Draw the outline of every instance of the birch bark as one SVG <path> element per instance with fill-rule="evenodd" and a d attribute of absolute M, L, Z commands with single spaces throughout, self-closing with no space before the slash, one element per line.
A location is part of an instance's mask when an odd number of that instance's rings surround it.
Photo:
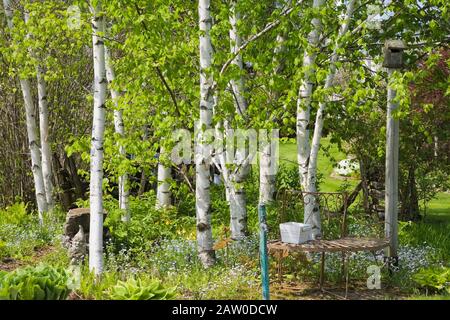
<path fill-rule="evenodd" d="M 196 143 L 196 153 L 195 157 L 196 167 L 196 208 L 197 230 L 197 241 L 199 258 L 204 267 L 211 267 L 215 262 L 215 254 L 213 248 L 213 243 L 211 221 L 210 184 L 210 164 L 208 160 L 207 149 L 205 138 L 205 130 L 211 128 L 214 101 L 213 92 L 213 79 L 209 74 L 207 69 L 211 67 L 212 63 L 212 46 L 210 34 L 210 30 L 212 25 L 212 20 L 210 12 L 210 0 L 199 0 L 198 5 L 199 18 L 200 40 L 199 50 L 200 52 L 200 119 L 197 132 Z"/>
<path fill-rule="evenodd" d="M 238 240 L 247 237 L 247 222 L 246 195 L 244 187 L 242 185 L 249 173 L 249 166 L 243 164 L 248 155 L 245 148 L 236 148 L 236 162 L 239 167 L 236 173 L 228 176 L 232 179 L 226 183 L 228 192 L 228 199 L 230 206 L 230 220 L 231 238 Z M 242 55 L 237 51 L 242 44 L 242 40 L 238 32 L 237 25 L 240 18 L 240 15 L 236 8 L 237 1 L 233 1 L 231 5 L 230 15 L 230 19 L 231 28 L 229 32 L 231 47 L 231 52 L 236 55 L 232 63 L 238 67 L 241 73 L 238 79 L 231 79 L 230 84 L 234 97 L 234 101 L 236 113 L 242 117 L 244 117 L 247 110 L 248 103 L 244 95 L 245 87 L 244 77 L 242 76 L 243 66 L 243 62 Z M 222 170 L 228 170 L 227 167 L 222 167 Z"/>
<path fill-rule="evenodd" d="M 315 125 L 308 165 L 306 187 L 306 191 L 312 193 L 317 192 L 316 180 L 317 174 L 317 166 L 318 156 L 322 134 L 324 119 L 324 114 L 327 101 L 321 101 L 316 115 Z M 338 34 L 330 60 L 329 70 L 324 87 L 325 90 L 332 88 L 336 73 L 336 63 L 338 59 L 338 51 L 339 51 L 342 39 L 348 31 L 350 20 L 353 14 L 356 0 L 350 0 L 347 4 L 346 14 Z M 318 205 L 315 198 L 308 195 L 308 202 L 305 206 L 305 217 L 311 217 L 309 222 L 320 229 L 320 213 Z"/>
<path fill-rule="evenodd" d="M 259 141 L 260 169 L 260 185 L 259 202 L 262 204 L 268 204 L 274 200 L 275 188 L 275 181 L 277 168 L 278 150 L 278 143 L 279 131 L 273 131 L 270 140 L 265 130 L 260 130 L 259 135 Z"/>
<path fill-rule="evenodd" d="M 161 159 L 158 164 L 158 178 L 157 176 L 158 182 L 157 190 L 156 209 L 162 209 L 170 207 L 171 203 L 170 181 L 171 179 L 171 168 L 164 165 Z M 160 159 L 165 157 L 165 149 L 161 146 L 160 153 Z"/>
<path fill-rule="evenodd" d="M 297 156 L 298 160 L 299 174 L 303 191 L 309 190 L 307 184 L 308 178 L 308 170 L 310 154 L 310 148 L 309 137 L 310 133 L 309 126 L 310 120 L 311 98 L 314 84 L 313 82 L 315 71 L 316 49 L 318 48 L 321 25 L 320 19 L 314 18 L 312 21 L 313 29 L 308 36 L 308 47 L 305 51 L 303 59 L 303 66 L 305 70 L 304 78 L 300 86 L 297 102 L 297 126 L 296 130 L 297 140 Z M 316 236 L 320 235 L 320 217 L 319 212 L 311 216 L 311 208 L 314 203 L 314 197 L 308 194 L 305 198 L 305 212 L 304 221 L 313 225 L 313 234 Z M 313 0 L 313 8 L 318 9 L 324 4 L 324 0 Z"/>
<path fill-rule="evenodd" d="M 42 68 L 38 66 L 37 69 L 37 76 L 39 107 L 39 118 L 40 136 L 42 155 L 42 171 L 44 183 L 47 204 L 50 211 L 54 208 L 53 192 L 53 183 L 52 179 L 53 175 L 52 170 L 52 153 L 49 140 L 49 115 L 47 95 L 47 86 Z"/>
<path fill-rule="evenodd" d="M 274 200 L 276 177 L 276 169 L 275 169 L 277 158 L 274 157 L 276 150 L 275 151 L 276 144 L 272 142 L 275 137 L 272 137 L 271 143 L 264 131 L 264 137 L 261 136 L 261 130 L 260 132 L 260 150 L 259 154 L 260 168 L 260 185 L 259 202 L 266 205 Z M 274 66 L 273 74 L 276 75 L 280 74 L 285 69 L 285 61 L 279 57 L 282 53 L 286 51 L 285 40 L 286 42 L 286 36 L 283 32 L 277 35 L 276 42 L 277 44 L 274 50 L 273 62 Z M 276 3 L 277 8 L 281 8 L 287 6 L 292 6 L 292 0 L 285 0 Z M 274 99 L 276 102 L 279 98 L 279 92 L 274 92 Z M 286 110 L 286 104 L 282 107 Z"/>
<path fill-rule="evenodd" d="M 111 56 L 108 47 L 104 46 L 106 75 L 108 83 L 110 87 L 111 96 L 114 104 L 114 125 L 115 131 L 122 139 L 125 135 L 125 129 L 123 119 L 123 110 L 118 108 L 118 101 L 120 94 L 118 91 L 111 87 L 112 82 L 115 80 L 115 73 L 112 64 Z M 122 211 L 122 222 L 129 222 L 130 218 L 129 201 L 128 179 L 128 175 L 129 174 L 125 173 L 119 177 L 119 207 Z M 121 142 L 119 145 L 119 152 L 122 157 L 126 157 L 126 152 L 125 148 Z"/>
<path fill-rule="evenodd" d="M 39 64 L 36 69 L 37 79 L 38 98 L 40 142 L 41 148 L 42 172 L 47 205 L 47 209 L 51 211 L 54 205 L 53 196 L 53 189 L 51 159 L 52 155 L 49 140 L 49 116 L 47 94 L 47 84 L 45 80 L 45 73 L 42 67 Z M 30 49 L 31 55 L 38 60 L 38 64 L 40 63 L 35 52 Z M 25 22 L 28 23 L 29 19 L 29 13 L 25 11 Z"/>
<path fill-rule="evenodd" d="M 89 244 L 89 267 L 98 277 L 103 271 L 103 204 L 102 191 L 103 169 L 103 151 L 105 120 L 105 103 L 107 86 L 104 43 L 102 37 L 105 31 L 105 25 L 101 1 L 97 1 L 95 5 L 92 5 L 93 56 L 94 74 L 94 107 L 91 148 L 90 179 L 90 221 Z"/>
<path fill-rule="evenodd" d="M 41 160 L 41 155 L 38 134 L 38 129 L 36 123 L 36 115 L 32 96 L 30 83 L 29 79 L 19 77 L 25 107 L 26 119 L 26 124 L 28 141 L 31 157 L 32 170 L 39 217 L 41 224 L 43 223 L 43 214 L 48 210 L 46 196 Z M 3 0 L 3 2 L 8 28 L 12 31 L 14 27 L 13 20 L 13 11 L 10 0 Z"/>

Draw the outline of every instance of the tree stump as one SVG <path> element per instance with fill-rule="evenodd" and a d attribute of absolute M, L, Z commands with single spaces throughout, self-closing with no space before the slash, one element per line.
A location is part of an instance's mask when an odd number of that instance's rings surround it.
<path fill-rule="evenodd" d="M 90 220 L 90 208 L 77 208 L 69 210 L 66 216 L 66 221 L 64 225 L 63 245 L 67 248 L 69 248 L 75 235 L 79 232 L 80 226 L 83 228 L 86 240 L 86 244 L 90 243 L 89 242 Z M 103 239 L 106 240 L 109 236 L 109 231 L 107 227 L 104 227 L 103 234 Z M 104 222 L 108 213 L 104 210 Z"/>

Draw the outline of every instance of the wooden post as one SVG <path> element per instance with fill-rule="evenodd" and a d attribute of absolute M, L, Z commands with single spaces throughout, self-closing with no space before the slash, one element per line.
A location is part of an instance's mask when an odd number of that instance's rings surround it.
<path fill-rule="evenodd" d="M 269 276 L 268 263 L 267 240 L 267 236 L 266 213 L 266 209 L 264 204 L 260 205 L 259 204 L 258 213 L 260 228 L 260 258 L 261 268 L 262 288 L 263 300 L 270 300 L 269 287 Z"/>
<path fill-rule="evenodd" d="M 405 47 L 402 41 L 396 40 L 388 40 L 385 45 L 384 50 L 385 58 L 383 66 L 387 67 L 388 73 L 387 113 L 386 138 L 386 160 L 385 183 L 385 235 L 390 241 L 390 245 L 385 252 L 385 257 L 391 270 L 398 265 L 398 174 L 399 152 L 399 121 L 392 116 L 398 108 L 399 104 L 395 101 L 396 95 L 396 91 L 392 88 L 391 84 L 392 75 L 396 69 L 400 69 L 403 64 L 403 51 Z"/>

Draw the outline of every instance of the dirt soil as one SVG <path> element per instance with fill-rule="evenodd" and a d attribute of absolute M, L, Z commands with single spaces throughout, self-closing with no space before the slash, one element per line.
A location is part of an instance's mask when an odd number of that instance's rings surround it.
<path fill-rule="evenodd" d="M 271 285 L 271 299 L 280 300 L 361 300 L 401 300 L 407 297 L 395 288 L 383 288 L 379 290 L 371 290 L 362 284 L 355 284 L 349 285 L 348 291 L 346 296 L 345 285 L 325 284 L 322 291 L 317 283 L 275 283 Z"/>
<path fill-rule="evenodd" d="M 22 260 L 11 258 L 6 258 L 0 259 L 0 271 L 7 271 L 9 272 L 21 267 L 28 265 L 31 265 L 37 262 L 43 257 L 52 252 L 54 248 L 50 246 L 47 246 L 43 247 L 35 248 L 34 252 L 31 258 L 26 260 Z"/>

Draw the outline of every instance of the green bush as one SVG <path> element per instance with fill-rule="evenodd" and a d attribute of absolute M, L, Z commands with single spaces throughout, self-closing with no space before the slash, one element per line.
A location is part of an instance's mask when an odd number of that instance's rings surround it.
<path fill-rule="evenodd" d="M 41 247 L 54 244 L 62 232 L 62 222 L 65 214 L 56 208 L 51 214 L 44 215 L 44 226 L 40 225 L 37 214 L 33 214 L 27 213 L 27 205 L 23 203 L 17 203 L 4 209 L 0 209 L 0 258 L 8 257 L 9 258 L 19 259 L 32 256 L 35 250 Z"/>
<path fill-rule="evenodd" d="M 69 273 L 64 269 L 42 265 L 35 267 L 27 267 L 8 273 L 0 273 L 0 300 L 65 300 L 70 292 L 71 291 L 69 287 L 71 279 Z"/>
<path fill-rule="evenodd" d="M 445 291 L 450 294 L 450 268 L 443 267 L 441 268 L 430 268 L 421 270 L 417 273 L 412 276 L 413 280 L 421 287 L 426 289 L 430 289 L 434 291 L 440 292 L 441 291 Z"/>
<path fill-rule="evenodd" d="M 27 206 L 25 203 L 21 202 L 20 203 L 16 203 L 8 207 L 3 210 L 0 210 L 0 225 L 9 224 L 16 224 L 14 225 L 22 224 L 30 222 L 32 217 L 27 212 Z"/>
<path fill-rule="evenodd" d="M 119 250 L 125 247 L 132 250 L 145 251 L 149 251 L 153 246 L 153 241 L 164 239 L 173 239 L 184 236 L 188 236 L 195 233 L 195 217 L 191 217 L 182 215 L 177 212 L 176 208 L 172 208 L 167 210 L 155 210 L 155 200 L 153 194 L 149 193 L 142 198 L 130 198 L 131 222 L 124 224 L 121 220 L 122 211 L 118 209 L 116 202 L 104 203 L 108 213 L 105 224 L 110 230 L 114 242 L 114 246 Z"/>
<path fill-rule="evenodd" d="M 140 279 L 130 279 L 125 282 L 119 280 L 115 286 L 105 291 L 105 298 L 113 300 L 165 300 L 172 299 L 174 295 L 175 288 L 170 288 L 168 289 L 162 286 L 158 280 L 152 280 L 144 281 Z"/>

